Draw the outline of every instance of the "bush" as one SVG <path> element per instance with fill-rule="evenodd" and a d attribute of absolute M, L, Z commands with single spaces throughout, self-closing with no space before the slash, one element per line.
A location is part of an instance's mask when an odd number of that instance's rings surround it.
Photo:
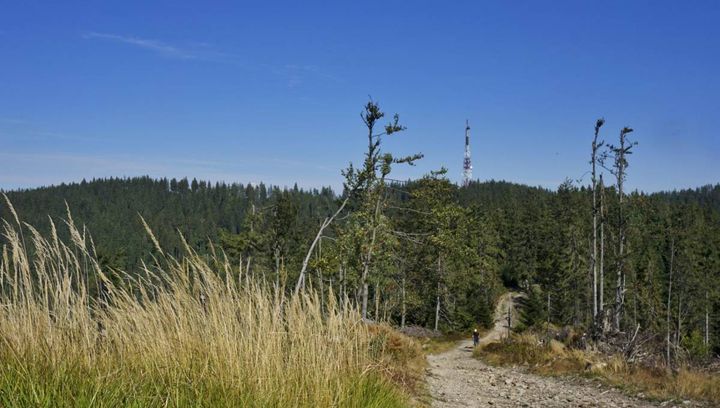
<path fill-rule="evenodd" d="M 683 338 L 682 343 L 683 348 L 687 351 L 688 357 L 692 362 L 698 363 L 706 360 L 710 354 L 710 348 L 704 342 L 704 337 L 698 330 L 694 330 L 690 336 Z"/>

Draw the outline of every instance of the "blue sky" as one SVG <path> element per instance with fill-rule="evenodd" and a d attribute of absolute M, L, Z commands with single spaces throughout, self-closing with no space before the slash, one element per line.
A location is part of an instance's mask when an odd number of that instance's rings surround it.
<path fill-rule="evenodd" d="M 622 126 L 632 126 L 639 144 L 630 162 L 628 185 L 647 191 L 696 186 L 720 181 L 720 1 L 653 1 L 341 2 L 271 2 L 87 1 L 39 2 L 0 2 L 0 189 L 22 188 L 99 177 L 144 175 L 292 185 L 310 187 L 341 184 L 340 169 L 350 161 L 360 162 L 365 141 L 359 113 L 369 94 L 390 114 L 397 112 L 409 130 L 387 140 L 386 149 L 396 154 L 425 153 L 417 168 L 398 168 L 392 177 L 405 179 L 445 166 L 454 180 L 461 179 L 464 121 L 470 119 L 475 177 L 482 179 L 499 179 L 554 188 L 567 177 L 578 179 L 586 172 L 594 119 L 605 116 L 604 139 L 614 142 Z"/>

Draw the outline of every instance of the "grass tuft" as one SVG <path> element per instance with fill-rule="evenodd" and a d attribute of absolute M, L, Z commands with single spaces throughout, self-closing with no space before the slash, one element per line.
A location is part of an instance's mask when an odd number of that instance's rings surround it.
<path fill-rule="evenodd" d="M 162 252 L 156 240 L 155 263 L 145 266 L 140 277 L 102 269 L 85 234 L 80 232 L 68 216 L 71 242 L 60 241 L 54 226 L 49 239 L 27 225 L 30 236 L 26 247 L 19 225 L 4 224 L 5 245 L 0 258 L 0 407 L 134 406 L 138 407 L 183 406 L 308 407 L 331 406 L 356 407 L 390 407 L 407 405 L 407 396 L 393 381 L 404 382 L 401 366 L 415 358 L 418 346 L 396 337 L 390 329 L 367 328 L 353 304 L 330 300 L 323 303 L 313 293 L 287 297 L 284 290 L 259 285 L 237 274 L 222 255 L 205 258 L 186 246 L 186 255 L 178 260 Z"/>

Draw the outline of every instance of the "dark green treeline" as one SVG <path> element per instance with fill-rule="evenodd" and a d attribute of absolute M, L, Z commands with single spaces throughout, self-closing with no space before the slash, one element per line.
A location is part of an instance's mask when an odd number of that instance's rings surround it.
<path fill-rule="evenodd" d="M 384 232 L 377 243 L 369 281 L 369 318 L 433 327 L 437 319 L 440 330 L 460 330 L 475 324 L 489 325 L 493 301 L 505 286 L 527 291 L 531 308 L 524 323 L 531 326 L 544 322 L 590 328 L 592 320 L 592 272 L 590 268 L 592 212 L 591 190 L 566 181 L 555 191 L 504 182 L 475 182 L 460 189 L 441 175 L 434 174 L 413 182 L 388 184 L 386 210 L 378 222 Z M 61 227 L 66 201 L 77 224 L 85 225 L 92 234 L 100 260 L 108 267 L 139 273 L 141 261 L 149 261 L 154 249 L 139 220 L 142 215 L 168 253 L 179 256 L 183 253 L 178 231 L 200 253 L 210 251 L 209 241 L 221 245 L 232 263 L 251 278 L 292 289 L 319 224 L 337 209 L 340 199 L 330 188 L 318 190 L 282 189 L 273 186 L 211 183 L 196 181 L 141 178 L 106 179 L 7 193 L 22 220 L 46 232 L 49 228 L 48 214 Z M 691 190 L 651 194 L 631 193 L 626 196 L 627 249 L 624 255 L 625 295 L 622 329 L 633 330 L 637 326 L 663 340 L 669 331 L 673 343 L 702 356 L 720 349 L 720 184 Z M 310 258 L 307 283 L 313 288 L 359 301 L 363 245 L 361 220 L 348 216 L 339 218 L 325 233 Z M 604 191 L 605 209 L 604 304 L 610 310 L 615 300 L 617 259 L 615 225 L 618 199 L 612 187 Z M 14 223 L 5 204 L 1 203 L 0 217 Z"/>

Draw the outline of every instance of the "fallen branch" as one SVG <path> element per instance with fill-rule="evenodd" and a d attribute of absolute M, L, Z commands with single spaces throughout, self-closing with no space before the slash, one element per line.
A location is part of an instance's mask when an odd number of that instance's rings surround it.
<path fill-rule="evenodd" d="M 634 344 L 640 329 L 640 324 L 638 324 L 632 337 L 625 347 L 624 353 L 629 362 L 633 358 L 635 353 L 634 354 L 635 349 Z"/>

